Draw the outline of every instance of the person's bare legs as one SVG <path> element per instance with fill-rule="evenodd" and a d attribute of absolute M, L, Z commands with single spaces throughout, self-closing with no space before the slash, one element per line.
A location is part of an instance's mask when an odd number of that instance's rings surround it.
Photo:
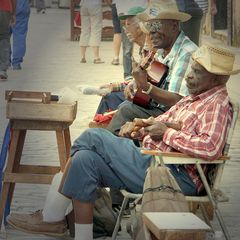
<path fill-rule="evenodd" d="M 81 62 L 84 63 L 86 62 L 86 52 L 87 46 L 80 46 L 80 52 L 81 58 Z"/>
<path fill-rule="evenodd" d="M 73 201 L 73 205 L 75 217 L 75 240 L 92 240 L 93 238 L 93 204 L 79 201 L 74 199 Z"/>
<path fill-rule="evenodd" d="M 93 53 L 94 57 L 94 63 L 103 63 L 105 62 L 101 60 L 99 53 L 99 46 L 92 46 Z"/>
<path fill-rule="evenodd" d="M 112 62 L 113 65 L 118 65 L 119 63 L 119 57 L 121 45 L 122 40 L 121 33 L 115 33 L 113 37 L 113 46 L 114 54 L 114 58 Z"/>
<path fill-rule="evenodd" d="M 93 53 L 94 57 L 94 59 L 100 59 L 99 52 L 99 46 L 92 46 Z"/>

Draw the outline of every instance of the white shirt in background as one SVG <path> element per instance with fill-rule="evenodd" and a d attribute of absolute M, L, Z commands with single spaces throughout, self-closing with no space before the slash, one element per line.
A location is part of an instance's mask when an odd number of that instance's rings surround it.
<path fill-rule="evenodd" d="M 102 4 L 102 0 L 81 0 L 80 5 L 81 6 L 86 6 L 97 5 L 101 5 Z"/>

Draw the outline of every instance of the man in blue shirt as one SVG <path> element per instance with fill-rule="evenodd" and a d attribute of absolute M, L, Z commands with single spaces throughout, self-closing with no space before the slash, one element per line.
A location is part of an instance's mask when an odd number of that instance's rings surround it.
<path fill-rule="evenodd" d="M 20 0 L 22 1 L 17 1 L 16 10 L 16 24 L 11 28 L 12 36 L 11 63 L 13 68 L 13 70 L 20 70 L 21 68 L 21 64 L 23 61 L 23 57 L 25 56 L 26 50 L 26 40 L 28 28 L 28 24 L 30 15 L 30 7 L 29 0 Z"/>

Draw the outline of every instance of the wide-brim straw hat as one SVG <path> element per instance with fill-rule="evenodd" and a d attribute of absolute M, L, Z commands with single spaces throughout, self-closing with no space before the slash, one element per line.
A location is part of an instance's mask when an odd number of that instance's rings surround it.
<path fill-rule="evenodd" d="M 227 49 L 217 47 L 210 45 L 203 45 L 195 52 L 192 55 L 193 60 L 197 62 L 205 68 L 208 72 L 219 75 L 232 75 L 236 74 L 240 72 L 240 65 L 235 64 L 235 57 L 234 53 L 233 53 Z"/>
<path fill-rule="evenodd" d="M 167 0 L 169 1 L 163 0 L 159 0 L 156 2 L 152 1 L 144 12 L 138 14 L 137 16 L 141 21 L 146 22 L 148 21 L 160 19 L 160 20 L 165 19 L 177 20 L 183 22 L 189 21 L 188 20 L 192 17 L 189 14 L 182 12 L 179 11 L 175 1 L 173 0 Z"/>

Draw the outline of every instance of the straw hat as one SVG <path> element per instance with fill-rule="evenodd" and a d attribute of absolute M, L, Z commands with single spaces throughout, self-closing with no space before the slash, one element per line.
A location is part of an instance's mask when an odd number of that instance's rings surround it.
<path fill-rule="evenodd" d="M 193 53 L 192 58 L 206 69 L 208 72 L 213 73 L 219 75 L 232 75 L 236 74 L 240 72 L 240 66 L 235 64 L 235 56 L 233 53 L 226 49 L 213 46 L 209 45 L 202 45 L 197 51 Z"/>
<path fill-rule="evenodd" d="M 144 34 L 149 34 L 149 31 L 145 24 L 143 22 L 139 22 L 139 26 L 141 30 Z"/>
<path fill-rule="evenodd" d="M 182 12 L 179 11 L 175 1 L 173 0 L 159 0 L 155 2 L 154 1 L 150 3 L 147 9 L 143 12 L 138 14 L 137 16 L 140 20 L 145 22 L 147 21 L 159 19 L 167 19 L 178 20 L 182 22 L 188 21 L 191 17 L 189 14 Z"/>

